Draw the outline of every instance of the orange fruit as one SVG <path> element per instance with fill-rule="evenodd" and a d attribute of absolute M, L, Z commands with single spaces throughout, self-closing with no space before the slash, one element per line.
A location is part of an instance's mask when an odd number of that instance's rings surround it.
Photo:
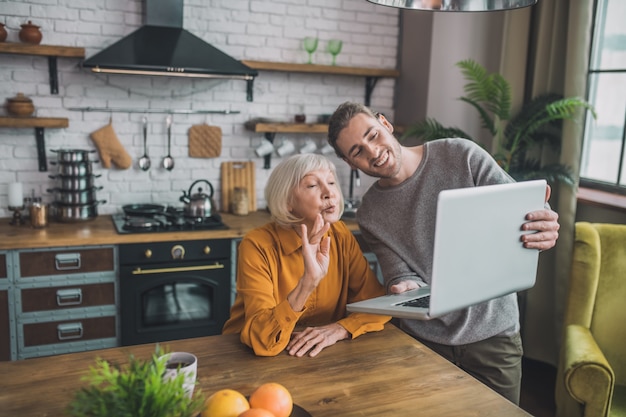
<path fill-rule="evenodd" d="M 238 417 L 275 417 L 274 414 L 267 410 L 260 408 L 250 408 L 239 415 Z"/>
<path fill-rule="evenodd" d="M 223 389 L 218 391 L 217 391 L 205 400 L 203 411 L 201 413 L 201 417 L 237 417 L 243 412 L 251 408 L 245 396 L 237 391 L 230 389 Z"/>
<path fill-rule="evenodd" d="M 260 385 L 250 396 L 249 403 L 251 408 L 261 408 L 269 411 L 276 417 L 289 417 L 293 408 L 293 401 L 290 393 L 283 385 L 273 382 Z"/>

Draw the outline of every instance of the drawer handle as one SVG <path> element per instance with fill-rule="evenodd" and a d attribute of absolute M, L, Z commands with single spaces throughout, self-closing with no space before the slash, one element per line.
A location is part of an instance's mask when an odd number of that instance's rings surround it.
<path fill-rule="evenodd" d="M 69 289 L 57 290 L 57 306 L 63 306 L 78 305 L 82 304 L 82 291 L 79 287 L 74 289 Z"/>
<path fill-rule="evenodd" d="M 83 337 L 83 328 L 82 323 L 69 323 L 61 324 L 57 326 L 58 339 L 62 341 L 65 340 L 78 339 Z"/>
<path fill-rule="evenodd" d="M 57 254 L 55 257 L 55 265 L 56 269 L 60 271 L 80 269 L 81 263 L 80 253 L 75 253 L 73 254 Z"/>

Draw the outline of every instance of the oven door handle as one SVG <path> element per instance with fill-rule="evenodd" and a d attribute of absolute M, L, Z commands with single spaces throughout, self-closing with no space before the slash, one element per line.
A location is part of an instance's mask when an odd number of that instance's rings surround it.
<path fill-rule="evenodd" d="M 147 269 L 137 268 L 132 271 L 132 275 L 151 274 L 169 273 L 176 272 L 181 272 L 198 271 L 220 269 L 224 269 L 225 265 L 218 262 L 214 263 L 216 264 L 199 266 L 179 267 L 167 268 Z"/>

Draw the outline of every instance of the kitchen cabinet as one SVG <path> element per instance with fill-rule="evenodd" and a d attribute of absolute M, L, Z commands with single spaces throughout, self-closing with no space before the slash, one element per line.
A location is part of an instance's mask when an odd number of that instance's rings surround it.
<path fill-rule="evenodd" d="M 115 246 L 81 246 L 44 249 L 36 249 L 11 251 L 15 265 L 14 289 L 15 297 L 15 319 L 18 359 L 105 348 L 119 345 L 117 314 L 117 251 Z"/>

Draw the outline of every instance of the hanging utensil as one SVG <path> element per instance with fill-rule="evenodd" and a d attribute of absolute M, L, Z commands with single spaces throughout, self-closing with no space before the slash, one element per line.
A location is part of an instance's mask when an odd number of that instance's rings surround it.
<path fill-rule="evenodd" d="M 147 119 L 144 115 L 143 120 L 143 136 L 144 148 L 144 152 L 143 156 L 139 159 L 139 166 L 142 170 L 146 171 L 150 168 L 151 162 L 149 157 L 147 154 Z"/>
<path fill-rule="evenodd" d="M 171 156 L 171 134 L 172 116 L 168 114 L 166 121 L 167 125 L 168 145 L 168 152 L 167 156 L 163 159 L 163 167 L 168 170 L 172 170 L 174 166 L 174 161 L 172 157 Z"/>

